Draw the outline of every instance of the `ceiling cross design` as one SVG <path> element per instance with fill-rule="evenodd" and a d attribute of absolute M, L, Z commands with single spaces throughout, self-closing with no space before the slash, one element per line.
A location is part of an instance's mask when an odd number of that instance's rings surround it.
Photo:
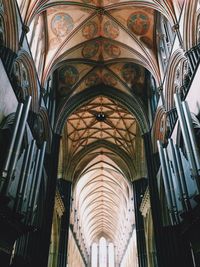
<path fill-rule="evenodd" d="M 95 141 L 100 140 L 105 140 L 118 146 L 119 146 L 126 151 L 126 153 L 134 159 L 135 157 L 135 138 L 137 134 L 140 135 L 136 119 L 125 109 L 116 102 L 115 101 L 102 96 L 100 96 L 88 102 L 85 106 L 81 107 L 74 112 L 67 120 L 67 124 L 66 125 L 67 129 L 68 151 L 71 157 L 73 156 L 86 146 Z"/>

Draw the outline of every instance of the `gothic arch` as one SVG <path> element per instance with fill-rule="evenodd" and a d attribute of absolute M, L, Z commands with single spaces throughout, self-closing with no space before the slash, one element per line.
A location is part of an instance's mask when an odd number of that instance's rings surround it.
<path fill-rule="evenodd" d="M 123 171 L 127 173 L 128 173 L 129 170 L 129 175 L 126 177 L 130 179 L 134 177 L 135 173 L 135 169 L 131 168 L 131 167 L 133 164 L 130 157 L 120 148 L 108 142 L 108 141 L 103 140 L 101 141 L 97 141 L 87 146 L 75 156 L 73 162 L 78 162 L 80 163 L 78 164 L 73 166 L 74 170 L 72 171 L 73 175 L 71 176 L 75 178 L 75 174 L 74 176 L 76 169 L 74 169 L 80 166 L 78 165 L 82 163 L 83 162 L 81 162 L 87 154 L 99 148 L 106 148 L 112 152 L 118 155 L 121 160 L 122 160 L 128 171 L 124 170 Z M 91 159 L 84 161 L 84 166 L 86 166 L 89 162 Z M 84 169 L 83 165 L 80 169 Z M 115 161 L 114 158 L 113 161 Z"/>
<path fill-rule="evenodd" d="M 176 20 L 175 14 L 173 8 L 173 6 L 166 3 L 160 3 L 160 1 L 153 1 L 155 2 L 148 0 L 143 1 L 139 0 L 137 1 L 132 1 L 132 5 L 136 7 L 139 6 L 148 7 L 154 9 L 162 14 L 167 17 L 172 25 L 175 24 Z M 64 1 L 65 0 L 59 1 L 54 1 L 54 2 L 46 0 L 43 4 L 36 4 L 33 10 L 29 12 L 29 16 L 27 18 L 27 22 L 29 25 L 31 21 L 36 14 L 39 14 L 44 11 L 51 7 L 53 7 L 59 4 L 66 5 L 73 5 L 73 3 Z M 77 3 L 75 4 L 84 7 L 86 7 L 91 9 L 95 9 L 94 8 L 92 5 L 80 3 Z M 120 3 L 122 4 L 118 4 L 118 6 L 119 8 L 127 5 L 124 3 Z"/>
<path fill-rule="evenodd" d="M 27 72 L 28 76 L 28 81 L 29 85 L 27 89 L 27 94 L 32 96 L 31 106 L 31 110 L 37 113 L 38 111 L 38 97 L 39 99 L 38 92 L 38 87 L 36 74 L 33 61 L 32 60 L 29 54 L 24 50 L 20 50 L 18 53 L 18 57 L 16 58 L 15 63 L 17 62 L 19 63 L 21 62 L 24 66 Z"/>
<path fill-rule="evenodd" d="M 196 32 L 195 30 L 196 34 L 195 43 L 197 46 L 200 42 L 200 8 L 199 8 L 196 13 L 195 16 L 195 26 Z"/>
<path fill-rule="evenodd" d="M 44 132 L 43 135 L 44 140 L 47 141 L 47 149 L 46 147 L 47 152 L 50 152 L 51 150 L 52 134 L 52 132 L 50 124 L 48 115 L 47 110 L 43 107 L 41 107 L 39 111 L 39 112 L 38 116 L 39 115 L 43 123 Z"/>
<path fill-rule="evenodd" d="M 138 98 L 136 97 L 127 96 L 120 92 L 116 92 L 116 90 L 112 87 L 103 85 L 99 85 L 97 86 L 88 88 L 85 91 L 78 94 L 74 96 L 69 100 L 62 103 L 59 108 L 57 114 L 56 125 L 55 123 L 54 131 L 59 134 L 61 134 L 66 120 L 70 114 L 79 107 L 88 102 L 88 100 L 92 99 L 98 96 L 104 96 L 115 100 L 125 107 L 129 112 L 135 116 L 138 122 L 141 131 L 141 135 L 149 131 L 149 122 L 146 114 L 142 104 Z"/>
<path fill-rule="evenodd" d="M 166 110 L 169 111 L 174 108 L 174 93 L 178 91 L 181 93 L 181 87 L 183 84 L 184 75 L 186 75 L 185 70 L 182 68 L 186 67 L 185 64 L 187 64 L 187 60 L 184 55 L 182 49 L 177 49 L 173 54 L 170 61 L 169 66 L 170 66 L 168 72 L 165 88 L 165 96 Z"/>
<path fill-rule="evenodd" d="M 15 1 L 2 0 L 2 6 L 1 4 L 0 8 L 2 16 L 3 16 L 5 28 L 5 46 L 15 52 L 17 52 L 19 48 L 19 32 L 17 20 L 17 12 L 16 5 Z"/>
<path fill-rule="evenodd" d="M 155 116 L 154 123 L 152 129 L 152 134 L 151 138 L 152 138 L 153 151 L 155 154 L 158 150 L 157 149 L 157 140 L 162 140 L 160 141 L 165 142 L 166 135 L 167 129 L 167 115 L 165 110 L 163 106 L 160 106 L 157 110 Z"/>
<path fill-rule="evenodd" d="M 184 29 L 183 34 L 183 44 L 184 48 L 186 51 L 196 45 L 196 30 L 190 30 L 192 29 L 196 29 L 196 24 L 197 18 L 196 14 L 197 8 L 198 0 L 194 0 L 192 1 L 185 1 L 185 6 L 183 28 Z"/>

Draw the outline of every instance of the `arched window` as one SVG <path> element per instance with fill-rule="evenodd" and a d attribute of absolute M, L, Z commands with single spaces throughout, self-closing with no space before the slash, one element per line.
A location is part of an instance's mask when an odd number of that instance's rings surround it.
<path fill-rule="evenodd" d="M 108 243 L 106 239 L 103 237 L 102 236 L 99 240 L 99 244 L 93 243 L 91 250 L 91 267 L 114 267 L 115 265 L 115 257 L 114 244 L 112 243 Z"/>
<path fill-rule="evenodd" d="M 113 243 L 109 243 L 108 250 L 108 256 L 109 254 L 108 259 L 108 266 L 110 267 L 114 267 L 115 266 L 114 255 L 114 247 Z"/>
<path fill-rule="evenodd" d="M 98 248 L 96 243 L 95 242 L 92 246 L 92 248 L 91 255 L 92 253 L 91 258 L 91 266 L 93 267 L 97 267 L 98 265 L 97 264 L 97 260 Z"/>
<path fill-rule="evenodd" d="M 105 238 L 103 237 L 101 237 L 99 241 L 99 267 L 107 267 L 107 243 Z"/>

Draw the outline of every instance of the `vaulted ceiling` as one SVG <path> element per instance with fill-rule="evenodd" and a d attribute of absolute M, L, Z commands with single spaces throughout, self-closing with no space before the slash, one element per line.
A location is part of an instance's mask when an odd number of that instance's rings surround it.
<path fill-rule="evenodd" d="M 148 97 L 149 72 L 153 75 L 158 85 L 160 81 L 160 71 L 158 65 L 156 41 L 156 19 L 159 12 L 168 18 L 172 25 L 176 23 L 174 5 L 178 6 L 181 1 L 163 0 L 84 0 L 70 1 L 40 0 L 31 2 L 30 8 L 25 18 L 26 23 L 30 23 L 36 14 L 41 14 L 44 20 L 44 36 L 46 43 L 46 55 L 42 81 L 43 85 L 49 75 L 53 76 L 52 86 L 55 91 L 55 97 L 57 105 L 57 114 L 56 125 L 62 120 L 62 138 L 59 167 L 59 176 L 73 181 L 74 197 L 73 210 L 71 221 L 83 251 L 89 253 L 92 242 L 96 242 L 100 236 L 104 236 L 109 240 L 114 243 L 118 252 L 118 260 L 119 262 L 134 224 L 134 220 L 131 181 L 146 176 L 143 142 L 141 134 L 145 132 L 142 125 L 144 119 L 148 125 L 148 107 L 145 101 Z M 102 88 L 97 95 L 97 88 Z M 123 95 L 123 101 L 119 98 Z"/>

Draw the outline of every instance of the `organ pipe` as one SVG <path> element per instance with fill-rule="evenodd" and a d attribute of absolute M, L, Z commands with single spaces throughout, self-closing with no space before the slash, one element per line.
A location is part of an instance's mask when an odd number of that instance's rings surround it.
<path fill-rule="evenodd" d="M 3 189 L 3 193 L 5 193 L 6 195 L 9 185 L 9 183 L 12 178 L 17 162 L 20 152 L 22 142 L 25 130 L 26 123 L 30 106 L 31 101 L 31 97 L 30 95 L 27 99 L 26 103 L 24 105 L 20 119 L 20 121 L 18 127 L 17 134 L 16 132 L 15 144 L 14 144 L 11 158 L 8 173 L 8 178 Z"/>
<path fill-rule="evenodd" d="M 36 182 L 35 189 L 33 196 L 34 196 L 34 200 L 32 206 L 32 213 L 34 209 L 34 208 L 36 205 L 38 198 L 39 190 L 41 183 L 42 174 L 43 166 L 44 159 L 46 147 L 47 142 L 45 141 L 43 144 L 41 151 L 39 160 L 39 164 L 37 178 Z"/>
<path fill-rule="evenodd" d="M 0 191 L 1 191 L 6 178 L 7 178 L 7 176 L 11 159 L 13 151 L 14 146 L 15 144 L 17 132 L 18 130 L 21 117 L 23 108 L 23 104 L 21 103 L 19 103 L 17 108 L 15 116 L 14 127 L 14 128 L 10 145 L 8 152 L 8 154 L 2 174 L 0 186 Z"/>
<path fill-rule="evenodd" d="M 173 207 L 176 219 L 176 222 L 179 222 L 179 220 L 177 208 L 178 207 L 175 193 L 173 185 L 172 176 L 171 170 L 169 165 L 169 161 L 168 154 L 166 148 L 164 148 L 163 151 L 164 151 L 164 155 L 165 159 L 167 172 L 168 174 L 170 189 L 172 197 L 173 205 Z"/>
<path fill-rule="evenodd" d="M 28 161 L 29 156 L 31 148 L 31 145 L 28 145 L 28 147 L 25 152 L 22 166 L 20 174 L 19 182 L 17 186 L 16 198 L 15 201 L 13 210 L 16 212 L 18 209 L 19 200 L 20 196 L 23 183 L 25 171 L 27 169 Z"/>
<path fill-rule="evenodd" d="M 22 176 L 22 182 L 21 187 L 20 189 L 18 210 L 20 211 L 22 208 L 23 201 L 23 197 L 26 193 L 27 185 L 28 187 L 29 178 L 31 171 L 32 164 L 33 160 L 33 158 L 35 151 L 36 147 L 36 143 L 34 139 L 31 144 L 30 153 L 28 158 L 28 162 L 26 170 L 25 168 Z"/>
<path fill-rule="evenodd" d="M 181 180 L 181 178 L 179 174 L 178 167 L 177 159 L 176 157 L 175 150 L 173 142 L 174 141 L 171 138 L 167 141 L 169 141 L 169 146 L 171 150 L 172 156 L 172 162 L 175 174 L 175 175 L 177 182 L 179 194 L 182 198 L 183 195 L 183 190 Z M 185 210 L 186 208 L 186 207 L 184 202 L 183 200 L 182 204 L 184 208 Z M 175 181 L 174 182 L 175 184 Z"/>
<path fill-rule="evenodd" d="M 175 221 L 175 217 L 173 211 L 173 202 L 171 194 L 170 186 L 169 181 L 167 170 L 167 168 L 165 160 L 163 148 L 161 143 L 158 139 L 157 142 L 157 143 L 159 154 L 159 156 L 161 164 L 163 179 L 165 190 L 167 201 L 170 212 L 171 220 L 173 224 Z"/>
<path fill-rule="evenodd" d="M 174 94 L 174 98 L 178 115 L 181 128 L 183 137 L 186 150 L 186 151 L 190 165 L 192 174 L 195 177 L 197 177 L 198 173 L 194 157 L 192 149 L 192 146 L 190 141 L 189 134 L 187 128 L 187 126 L 184 114 L 182 105 L 181 104 L 181 100 L 179 95 L 178 94 Z"/>
<path fill-rule="evenodd" d="M 191 209 L 191 205 L 189 199 L 189 194 L 187 186 L 186 179 L 184 171 L 182 162 L 180 154 L 180 151 L 176 144 L 174 147 L 175 151 L 175 153 L 177 161 L 178 168 L 179 174 L 181 178 L 182 188 L 183 192 L 183 196 L 185 204 L 187 210 L 190 210 Z"/>

